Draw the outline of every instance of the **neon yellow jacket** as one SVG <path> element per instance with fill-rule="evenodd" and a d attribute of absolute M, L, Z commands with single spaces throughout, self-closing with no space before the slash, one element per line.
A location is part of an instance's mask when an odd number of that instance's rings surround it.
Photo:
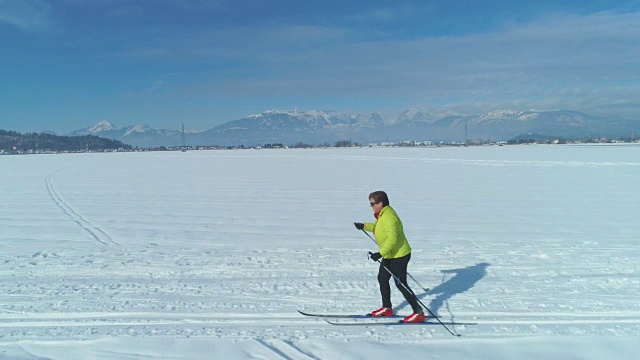
<path fill-rule="evenodd" d="M 399 258 L 407 255 L 411 252 L 411 248 L 405 235 L 403 229 L 403 225 L 394 209 L 389 206 L 385 206 L 380 212 L 375 223 L 364 223 L 364 231 L 374 232 L 376 243 L 378 244 L 380 253 L 384 259 L 390 259 Z"/>

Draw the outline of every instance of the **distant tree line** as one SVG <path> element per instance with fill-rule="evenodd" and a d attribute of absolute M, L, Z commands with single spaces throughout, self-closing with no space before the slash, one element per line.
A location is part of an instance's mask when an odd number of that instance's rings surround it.
<path fill-rule="evenodd" d="M 349 140 L 340 140 L 342 141 L 337 141 L 335 145 L 337 147 L 349 147 L 353 146 L 352 142 Z"/>
<path fill-rule="evenodd" d="M 349 140 L 342 140 L 335 142 L 333 145 L 328 142 L 318 145 L 312 145 L 302 142 L 298 142 L 293 145 L 289 146 L 292 148 L 304 148 L 325 147 L 329 147 L 333 146 L 338 147 L 347 147 L 358 146 L 358 144 L 357 143 L 353 143 Z"/>
<path fill-rule="evenodd" d="M 532 138 L 522 138 L 509 140 L 508 139 L 507 144 L 511 145 L 524 144 L 533 144 L 537 143 L 554 144 L 566 144 L 567 140 L 563 138 L 560 137 L 549 140 L 544 140 Z"/>
<path fill-rule="evenodd" d="M 80 151 L 87 150 L 92 151 L 99 150 L 122 149 L 131 149 L 131 146 L 123 143 L 117 140 L 106 139 L 92 135 L 69 137 L 71 136 L 61 136 L 43 133 L 26 133 L 24 134 L 13 131 L 0 130 L 0 149 L 6 152 L 17 151 L 53 151 L 57 152 L 62 151 Z"/>

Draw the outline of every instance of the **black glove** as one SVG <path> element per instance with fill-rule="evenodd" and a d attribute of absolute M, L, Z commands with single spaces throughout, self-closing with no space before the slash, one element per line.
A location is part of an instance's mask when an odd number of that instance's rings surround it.
<path fill-rule="evenodd" d="M 362 230 L 364 229 L 364 225 L 365 224 L 361 223 L 354 222 L 354 226 L 357 228 L 355 229 Z"/>
<path fill-rule="evenodd" d="M 371 260 L 375 261 L 376 262 L 382 258 L 382 256 L 379 252 L 373 253 L 369 252 Z"/>

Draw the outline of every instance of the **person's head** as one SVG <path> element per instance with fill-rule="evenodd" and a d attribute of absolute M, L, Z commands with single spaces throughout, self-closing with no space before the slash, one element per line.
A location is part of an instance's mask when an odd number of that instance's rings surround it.
<path fill-rule="evenodd" d="M 379 211 L 386 206 L 389 206 L 389 200 L 387 194 L 383 191 L 376 191 L 369 194 L 370 207 L 371 206 L 374 212 L 375 213 L 381 212 Z"/>

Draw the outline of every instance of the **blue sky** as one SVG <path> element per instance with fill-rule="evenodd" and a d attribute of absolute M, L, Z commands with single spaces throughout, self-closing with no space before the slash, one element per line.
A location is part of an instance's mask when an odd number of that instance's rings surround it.
<path fill-rule="evenodd" d="M 208 129 L 225 122 L 270 109 L 315 109 L 354 112 L 378 112 L 389 121 L 404 109 L 447 109 L 469 114 L 499 109 L 570 109 L 595 114 L 640 118 L 640 0 L 630 1 L 439 1 L 414 1 L 190 0 L 0 0 L 0 128 L 26 132 L 52 130 L 61 134 L 106 120 L 120 126 L 143 123 L 156 128 L 178 129 L 183 121 L 188 129 Z"/>

